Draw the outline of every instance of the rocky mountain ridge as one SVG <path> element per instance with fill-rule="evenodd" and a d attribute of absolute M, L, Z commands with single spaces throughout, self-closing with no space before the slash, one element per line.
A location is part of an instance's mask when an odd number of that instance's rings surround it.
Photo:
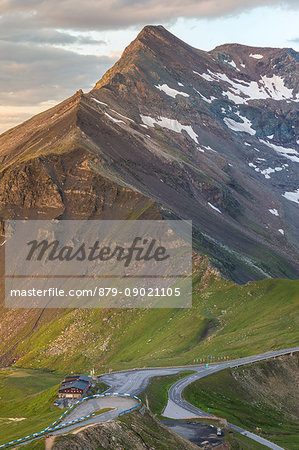
<path fill-rule="evenodd" d="M 298 201 L 297 181 L 298 171 L 298 54 L 290 49 L 253 48 L 235 44 L 226 44 L 208 52 L 198 50 L 181 41 L 162 27 L 145 27 L 120 58 L 87 95 L 80 91 L 57 106 L 4 133 L 0 138 L 0 156 L 1 160 L 0 193 L 1 218 L 140 218 L 146 209 L 147 217 L 184 218 L 193 220 L 195 249 L 200 253 L 205 253 L 224 276 L 241 283 L 270 276 L 295 278 L 298 274 L 297 244 L 299 240 L 297 223 Z"/>

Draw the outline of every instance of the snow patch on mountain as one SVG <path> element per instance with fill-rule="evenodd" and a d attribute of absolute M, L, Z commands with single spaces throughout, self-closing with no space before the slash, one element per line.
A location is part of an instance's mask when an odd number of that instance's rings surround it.
<path fill-rule="evenodd" d="M 269 209 L 269 211 L 272 215 L 279 216 L 278 210 L 274 208 L 273 209 Z"/>
<path fill-rule="evenodd" d="M 236 65 L 234 61 L 232 59 L 231 61 L 225 60 L 225 62 L 229 64 L 233 67 L 236 68 Z"/>
<path fill-rule="evenodd" d="M 256 134 L 256 130 L 254 130 L 251 126 L 252 124 L 250 120 L 245 117 L 241 116 L 239 112 L 236 114 L 241 118 L 243 122 L 238 122 L 234 120 L 229 118 L 225 118 L 223 119 L 228 128 L 232 129 L 233 131 L 240 132 L 245 132 L 251 134 L 249 135 L 254 135 Z"/>
<path fill-rule="evenodd" d="M 269 147 L 273 149 L 279 154 L 284 156 L 285 158 L 289 159 L 294 162 L 299 162 L 299 153 L 294 149 L 281 146 L 271 143 L 261 139 L 259 139 L 260 142 Z"/>
<path fill-rule="evenodd" d="M 177 121 L 177 120 L 164 117 L 159 117 L 156 119 L 149 116 L 140 115 L 141 119 L 145 125 L 152 127 L 156 124 L 164 128 L 166 128 L 177 133 L 182 133 L 183 130 L 186 131 L 189 136 L 198 144 L 198 136 L 190 125 L 184 125 Z"/>
<path fill-rule="evenodd" d="M 253 163 L 249 163 L 248 165 L 253 168 L 256 172 L 260 173 L 265 176 L 266 179 L 271 179 L 270 174 L 273 173 L 281 171 L 286 167 L 282 166 L 284 167 L 279 167 L 262 169 L 255 164 Z M 262 161 L 257 161 L 257 163 L 260 163 Z"/>
<path fill-rule="evenodd" d="M 122 114 L 118 112 L 113 109 L 110 109 L 112 112 L 118 115 L 123 118 L 128 120 L 134 123 L 134 122 L 135 121 L 130 118 L 126 116 L 125 116 Z"/>
<path fill-rule="evenodd" d="M 260 54 L 251 54 L 249 55 L 251 58 L 258 59 L 262 59 L 264 56 Z"/>
<path fill-rule="evenodd" d="M 281 195 L 290 201 L 294 202 L 298 204 L 299 204 L 299 188 L 293 192 L 286 192 L 283 194 Z"/>
<path fill-rule="evenodd" d="M 175 89 L 171 88 L 166 84 L 162 84 L 164 85 L 155 85 L 155 87 L 161 91 L 162 91 L 167 95 L 173 98 L 176 98 L 177 95 L 180 95 L 185 97 L 189 97 L 189 94 L 188 94 L 184 92 L 178 91 Z"/>
<path fill-rule="evenodd" d="M 96 99 L 97 98 L 91 97 L 91 99 L 97 103 L 105 106 L 107 107 L 109 106 L 105 103 Z"/>
<path fill-rule="evenodd" d="M 130 121 L 134 123 L 134 120 L 122 114 L 115 110 L 110 108 L 107 104 L 94 98 L 95 97 L 91 97 L 91 99 L 97 103 L 106 107 L 112 112 L 125 119 Z M 126 123 L 121 120 L 117 120 L 107 113 L 104 114 L 112 120 L 112 121 L 117 122 L 121 122 Z"/>
<path fill-rule="evenodd" d="M 261 92 L 265 93 L 266 94 L 268 93 L 270 97 L 276 100 L 292 99 L 293 95 L 293 89 L 288 88 L 284 83 L 284 79 L 281 77 L 277 75 L 273 75 L 272 77 L 267 77 L 266 75 L 261 77 L 262 83 L 264 84 L 264 88 Z"/>
<path fill-rule="evenodd" d="M 222 93 L 223 96 L 227 96 L 229 100 L 230 100 L 234 103 L 238 105 L 241 104 L 247 104 L 247 102 L 244 98 L 239 96 L 240 95 L 233 94 L 233 93 L 229 91 L 226 91 Z"/>
<path fill-rule="evenodd" d="M 211 151 L 215 153 L 217 153 L 217 151 L 213 149 L 209 146 L 207 146 L 203 145 L 203 147 L 207 150 Z"/>
<path fill-rule="evenodd" d="M 208 201 L 208 205 L 214 210 L 221 214 L 223 213 L 216 207 L 209 202 Z"/>
<path fill-rule="evenodd" d="M 201 74 L 196 71 L 193 70 L 193 74 L 194 73 L 198 75 L 204 79 L 208 81 L 219 81 L 214 79 L 216 78 L 210 76 L 210 75 L 203 73 Z"/>
<path fill-rule="evenodd" d="M 228 98 L 237 104 L 245 104 L 251 100 L 266 99 L 270 98 L 276 100 L 283 100 L 290 99 L 296 101 L 298 101 L 293 99 L 293 90 L 285 86 L 283 78 L 274 74 L 272 77 L 262 76 L 259 82 L 254 81 L 246 82 L 242 80 L 238 80 L 234 81 L 230 79 L 226 80 L 231 86 L 229 91 L 223 92 Z"/>
<path fill-rule="evenodd" d="M 235 60 L 228 61 L 230 60 L 226 60 L 223 62 L 227 62 L 226 63 L 231 65 L 232 67 L 238 71 L 240 71 L 240 68 L 239 70 L 235 62 L 233 61 Z"/>
<path fill-rule="evenodd" d="M 269 168 L 262 170 L 259 167 L 252 163 L 249 163 L 248 166 L 254 168 L 255 171 L 264 175 L 266 179 L 270 179 L 271 178 L 269 174 L 275 172 L 275 170 L 271 168 Z"/>
<path fill-rule="evenodd" d="M 125 124 L 126 123 L 122 120 L 116 119 L 110 115 L 106 112 L 104 114 L 111 120 L 116 123 L 121 123 Z"/>
<path fill-rule="evenodd" d="M 212 96 L 209 98 L 206 97 L 202 94 L 196 89 L 194 87 L 194 89 L 200 96 L 204 101 L 208 103 L 212 103 L 212 101 L 216 100 L 216 97 Z"/>
<path fill-rule="evenodd" d="M 208 69 L 208 74 L 204 73 L 200 74 L 198 72 L 192 71 L 208 81 L 215 82 L 223 81 L 231 85 L 228 91 L 223 91 L 222 95 L 227 97 L 236 104 L 247 104 L 248 101 L 252 100 L 263 99 L 286 100 L 299 101 L 298 97 L 293 98 L 293 89 L 289 88 L 285 86 L 284 79 L 277 75 L 273 75 L 270 77 L 265 76 L 267 75 L 262 76 L 260 82 L 252 81 L 247 81 L 236 79 L 232 80 L 225 74 L 217 72 L 215 73 Z"/>

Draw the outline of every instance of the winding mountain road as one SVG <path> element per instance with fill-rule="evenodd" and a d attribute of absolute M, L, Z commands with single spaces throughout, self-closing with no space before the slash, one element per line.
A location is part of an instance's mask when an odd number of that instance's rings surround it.
<path fill-rule="evenodd" d="M 48 434 L 54 435 L 68 432 L 76 428 L 92 424 L 103 422 L 116 418 L 120 414 L 137 405 L 139 402 L 128 395 L 137 395 L 144 391 L 152 377 L 175 374 L 187 369 L 192 369 L 196 372 L 179 380 L 171 386 L 168 392 L 168 402 L 163 412 L 163 416 L 174 419 L 181 419 L 190 418 L 198 416 L 211 416 L 210 414 L 190 404 L 182 398 L 182 393 L 185 387 L 191 383 L 199 379 L 229 367 L 235 367 L 292 353 L 299 351 L 299 346 L 294 348 L 269 352 L 263 354 L 236 360 L 219 363 L 212 363 L 207 367 L 203 365 L 145 369 L 136 369 L 120 372 L 116 372 L 99 377 L 101 381 L 110 386 L 106 393 L 114 394 L 110 397 L 105 397 L 88 400 L 69 413 L 59 424 L 63 424 L 89 415 L 102 408 L 111 408 L 111 410 L 100 415 L 96 415 L 87 419 L 82 423 L 73 423 L 62 429 L 49 429 Z M 261 437 L 232 424 L 228 423 L 230 428 L 274 450 L 283 450 L 281 447 Z M 26 443 L 30 442 L 38 438 L 34 436 L 29 440 L 27 439 Z M 124 393 L 130 394 L 115 394 L 115 392 Z M 26 442 L 17 444 L 23 446 Z M 6 447 L 8 443 L 0 447 Z M 127 395 L 129 397 L 118 397 Z"/>
<path fill-rule="evenodd" d="M 172 368 L 136 369 L 102 376 L 100 379 L 110 387 L 107 392 L 129 392 L 132 394 L 137 395 L 143 392 L 152 377 L 158 376 L 175 374 L 185 369 L 191 368 L 197 372 L 179 380 L 171 386 L 168 392 L 168 402 L 163 414 L 167 418 L 181 419 L 199 416 L 209 416 L 208 412 L 202 411 L 189 403 L 182 398 L 182 393 L 185 387 L 191 383 L 199 379 L 229 367 L 235 367 L 256 362 L 299 351 L 299 346 L 294 348 L 268 352 L 263 354 L 240 359 L 218 363 L 211 363 L 207 368 L 205 365 L 195 366 L 184 366 Z M 272 449 L 277 450 L 282 448 L 261 437 L 232 424 L 228 424 L 230 428 Z"/>
<path fill-rule="evenodd" d="M 100 397 L 102 398 L 88 400 L 80 405 L 76 408 L 61 421 L 60 424 L 64 424 L 96 412 L 101 409 L 107 408 L 111 408 L 111 410 L 99 415 L 96 415 L 93 417 L 84 421 L 84 422 L 69 426 L 60 430 L 57 430 L 53 432 L 49 431 L 49 433 L 54 435 L 61 434 L 74 430 L 75 428 L 82 427 L 92 424 L 100 423 L 117 418 L 119 414 L 133 407 L 139 405 L 137 401 L 129 397 L 125 398 L 115 397 Z"/>
<path fill-rule="evenodd" d="M 0 448 L 6 448 L 23 446 L 43 437 L 49 435 L 51 438 L 51 442 L 54 442 L 52 438 L 53 437 L 60 434 L 64 434 L 79 428 L 115 419 L 121 414 L 128 412 L 131 409 L 137 408 L 142 402 L 137 398 L 133 398 L 128 394 L 114 394 L 111 396 L 105 396 L 101 394 L 98 396 L 89 397 L 84 401 L 76 405 L 74 409 L 67 413 L 64 418 L 58 420 L 48 428 L 34 434 L 0 445 Z M 110 410 L 97 415 L 98 410 L 109 408 Z M 91 417 L 88 415 L 94 415 Z M 46 449 L 48 445 L 46 444 Z"/>

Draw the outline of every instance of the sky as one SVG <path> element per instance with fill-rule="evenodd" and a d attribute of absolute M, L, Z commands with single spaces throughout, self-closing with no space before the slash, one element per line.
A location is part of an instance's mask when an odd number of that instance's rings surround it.
<path fill-rule="evenodd" d="M 221 44 L 235 42 L 252 46 L 289 47 L 299 51 L 299 0 L 293 0 L 141 0 L 0 0 L 0 133 L 22 122 L 32 116 L 56 104 L 81 89 L 88 91 L 117 60 L 126 46 L 131 42 L 145 25 L 163 25 L 171 32 L 189 44 L 204 50 L 210 50 Z"/>

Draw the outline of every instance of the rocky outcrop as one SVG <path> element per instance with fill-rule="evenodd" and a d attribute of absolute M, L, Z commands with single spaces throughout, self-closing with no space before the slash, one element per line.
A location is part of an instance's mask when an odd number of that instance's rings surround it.
<path fill-rule="evenodd" d="M 92 450 L 96 448 L 120 450 L 126 448 L 137 450 L 149 449 L 168 448 L 180 450 L 195 449 L 199 447 L 186 440 L 163 425 L 148 412 L 143 415 L 137 412 L 128 415 L 117 421 L 110 421 L 105 423 L 82 428 L 82 431 L 76 431 L 75 433 L 60 437 L 56 437 L 52 450 L 65 450 L 71 448 L 75 450 L 83 449 L 86 450 Z"/>

